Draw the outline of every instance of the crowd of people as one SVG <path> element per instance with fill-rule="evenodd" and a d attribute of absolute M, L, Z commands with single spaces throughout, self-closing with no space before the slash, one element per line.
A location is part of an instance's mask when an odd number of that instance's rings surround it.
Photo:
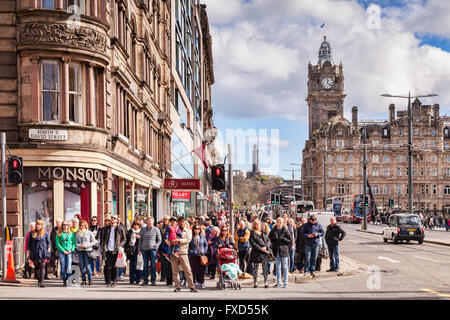
<path fill-rule="evenodd" d="M 69 222 L 57 218 L 53 230 L 44 230 L 44 223 L 39 220 L 31 224 L 25 241 L 26 259 L 24 277 L 29 278 L 33 267 L 39 287 L 45 287 L 43 279 L 49 279 L 48 269 L 50 265 L 54 278 L 60 278 L 64 287 L 80 281 L 82 286 L 91 286 L 93 277 L 98 278 L 103 273 L 105 284 L 109 287 L 116 287 L 118 282 L 124 280 L 124 273 L 128 273 L 130 285 L 155 286 L 158 273 L 162 282 L 169 286 L 175 285 L 175 293 L 187 286 L 192 293 L 205 288 L 205 278 L 215 279 L 218 273 L 218 253 L 223 248 L 236 249 L 238 256 L 239 269 L 244 272 L 241 277 L 252 276 L 254 287 L 258 287 L 258 274 L 260 264 L 265 287 L 267 289 L 270 272 L 277 276 L 275 287 L 288 288 L 288 277 L 290 273 L 302 273 L 312 278 L 316 277 L 316 271 L 320 271 L 323 258 L 329 258 L 330 264 L 329 272 L 339 272 L 338 242 L 344 238 L 345 232 L 337 225 L 334 217 L 325 231 L 313 214 L 296 222 L 286 212 L 275 220 L 266 212 L 238 212 L 234 214 L 234 230 L 230 230 L 230 222 L 225 210 L 188 218 L 166 216 L 156 223 L 152 217 L 135 216 L 128 231 L 118 216 L 106 214 L 103 227 L 99 226 L 98 217 L 92 217 L 89 222 L 77 215 Z"/>

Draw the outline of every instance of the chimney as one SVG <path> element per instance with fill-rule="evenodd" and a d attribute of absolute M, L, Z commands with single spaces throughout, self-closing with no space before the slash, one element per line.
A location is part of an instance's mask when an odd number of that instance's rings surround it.
<path fill-rule="evenodd" d="M 390 104 L 389 107 L 389 121 L 391 125 L 394 125 L 395 121 L 395 104 Z"/>
<path fill-rule="evenodd" d="M 352 123 L 354 128 L 357 128 L 358 120 L 358 108 L 357 106 L 353 106 L 352 109 Z"/>
<path fill-rule="evenodd" d="M 437 125 L 439 118 L 439 113 L 440 109 L 439 104 L 434 104 L 433 109 L 433 121 L 434 125 Z"/>

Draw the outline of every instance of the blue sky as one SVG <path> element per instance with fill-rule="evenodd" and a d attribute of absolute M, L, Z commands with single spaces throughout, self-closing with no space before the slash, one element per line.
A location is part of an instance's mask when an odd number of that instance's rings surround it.
<path fill-rule="evenodd" d="M 203 0 L 207 7 L 213 42 L 214 67 L 216 82 L 213 88 L 214 123 L 222 133 L 229 129 L 278 129 L 280 142 L 271 146 L 280 152 L 276 170 L 270 168 L 269 172 L 290 179 L 291 173 L 282 170 L 294 168 L 289 163 L 301 163 L 301 153 L 308 135 L 308 118 L 306 101 L 307 67 L 309 61 L 315 66 L 324 31 L 318 27 L 322 22 L 326 24 L 325 33 L 331 40 L 333 60 L 337 65 L 342 61 L 344 68 L 346 98 L 344 106 L 344 114 L 349 120 L 351 107 L 356 104 L 359 109 L 359 119 L 387 119 L 388 104 L 395 102 L 398 110 L 405 107 L 402 101 L 392 101 L 380 97 L 380 93 L 433 92 L 440 94 L 437 100 L 427 100 L 423 103 L 440 103 L 442 115 L 450 111 L 450 94 L 448 90 L 450 79 L 450 1 L 444 0 L 381 0 L 377 1 L 293 0 Z M 245 170 L 251 170 L 251 156 L 248 163 L 233 166 Z M 251 152 L 251 146 L 236 153 Z M 296 179 L 301 174 L 296 172 Z"/>

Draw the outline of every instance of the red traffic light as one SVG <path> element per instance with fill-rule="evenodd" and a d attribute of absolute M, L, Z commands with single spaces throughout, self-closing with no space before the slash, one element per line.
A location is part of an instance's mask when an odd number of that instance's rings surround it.
<path fill-rule="evenodd" d="M 216 176 L 220 176 L 222 172 L 221 168 L 217 167 L 215 171 Z"/>
<path fill-rule="evenodd" d="M 19 167 L 19 161 L 15 159 L 12 161 L 12 166 L 15 170 L 16 169 Z"/>

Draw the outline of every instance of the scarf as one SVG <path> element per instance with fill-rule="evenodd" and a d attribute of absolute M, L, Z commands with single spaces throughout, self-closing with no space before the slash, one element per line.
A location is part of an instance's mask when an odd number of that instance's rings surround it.
<path fill-rule="evenodd" d="M 77 233 L 79 228 L 78 227 L 76 228 L 70 227 L 71 232 L 73 233 Z"/>
<path fill-rule="evenodd" d="M 132 229 L 131 238 L 130 240 L 131 246 L 134 246 L 136 242 L 137 238 L 135 237 L 140 233 L 140 229 Z"/>

